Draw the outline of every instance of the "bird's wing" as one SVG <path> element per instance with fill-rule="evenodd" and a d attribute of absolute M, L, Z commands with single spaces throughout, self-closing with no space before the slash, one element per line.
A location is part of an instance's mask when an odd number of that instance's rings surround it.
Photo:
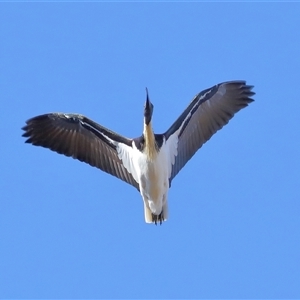
<path fill-rule="evenodd" d="M 134 168 L 131 160 L 132 150 L 132 140 L 126 138 L 96 123 L 82 115 L 76 114 L 51 113 L 38 116 L 31 119 L 26 122 L 27 125 L 22 128 L 25 132 L 23 136 L 28 138 L 26 142 L 37 146 L 41 146 L 89 164 L 119 178 L 135 187 L 139 190 L 139 186 L 137 182 Z"/>
<path fill-rule="evenodd" d="M 164 135 L 168 139 L 173 137 L 178 138 L 177 153 L 170 178 L 170 182 L 203 144 L 210 139 L 213 134 L 229 122 L 236 112 L 245 107 L 254 100 L 250 98 L 255 94 L 252 90 L 253 86 L 246 85 L 246 81 L 232 81 L 218 84 L 209 89 L 203 91 L 196 95 L 187 108 L 168 130 Z"/>

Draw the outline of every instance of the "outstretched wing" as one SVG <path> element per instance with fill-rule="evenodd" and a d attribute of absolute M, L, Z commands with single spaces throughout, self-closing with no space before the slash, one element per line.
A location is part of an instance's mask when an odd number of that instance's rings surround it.
<path fill-rule="evenodd" d="M 250 98 L 255 94 L 252 90 L 253 86 L 246 85 L 246 81 L 232 81 L 218 84 L 197 94 L 183 113 L 164 134 L 167 140 L 174 135 L 178 136 L 177 153 L 170 178 L 170 182 L 203 144 L 210 139 L 213 134 L 227 124 L 234 114 L 255 100 Z"/>
<path fill-rule="evenodd" d="M 132 175 L 124 166 L 121 159 L 118 157 L 117 147 L 131 149 L 132 141 L 96 123 L 82 115 L 76 114 L 51 113 L 38 116 L 28 120 L 26 123 L 27 125 L 22 128 L 25 132 L 23 136 L 28 138 L 25 143 L 30 143 L 36 146 L 41 146 L 89 164 L 102 170 L 103 171 L 115 176 L 139 189 L 139 185 Z"/>

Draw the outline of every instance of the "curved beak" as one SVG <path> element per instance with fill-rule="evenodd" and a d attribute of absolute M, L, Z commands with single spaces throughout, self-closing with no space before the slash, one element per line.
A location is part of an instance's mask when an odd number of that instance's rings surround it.
<path fill-rule="evenodd" d="M 144 110 L 144 120 L 146 125 L 150 125 L 149 124 L 151 121 L 153 111 L 153 107 L 154 107 L 149 98 L 148 90 L 146 87 L 146 100 Z"/>
<path fill-rule="evenodd" d="M 151 102 L 150 103 L 149 95 L 147 87 L 146 88 L 146 98 L 145 107 L 145 111 L 146 109 L 150 110 L 150 106 Z"/>

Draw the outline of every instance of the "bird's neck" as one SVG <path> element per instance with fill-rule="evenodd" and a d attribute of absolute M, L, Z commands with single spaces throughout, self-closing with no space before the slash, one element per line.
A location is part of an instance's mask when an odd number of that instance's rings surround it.
<path fill-rule="evenodd" d="M 144 124 L 144 128 L 143 135 L 144 133 L 145 143 L 144 152 L 149 160 L 154 160 L 157 155 L 157 148 L 155 138 L 152 127 L 152 123 L 150 122 L 148 125 Z"/>

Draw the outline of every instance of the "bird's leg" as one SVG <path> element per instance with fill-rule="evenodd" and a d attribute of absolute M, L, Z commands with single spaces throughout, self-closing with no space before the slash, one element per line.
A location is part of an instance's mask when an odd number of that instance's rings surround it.
<path fill-rule="evenodd" d="M 164 218 L 163 209 L 162 212 L 158 215 L 156 215 L 152 213 L 152 220 L 155 224 L 156 226 L 158 221 L 159 221 L 160 225 L 161 225 L 164 220 Z"/>
<path fill-rule="evenodd" d="M 164 220 L 164 218 L 163 209 L 158 217 L 160 222 L 160 226 Z"/>
<path fill-rule="evenodd" d="M 156 223 L 154 224 L 157 225 L 157 220 L 158 216 L 152 213 L 152 222 Z"/>

